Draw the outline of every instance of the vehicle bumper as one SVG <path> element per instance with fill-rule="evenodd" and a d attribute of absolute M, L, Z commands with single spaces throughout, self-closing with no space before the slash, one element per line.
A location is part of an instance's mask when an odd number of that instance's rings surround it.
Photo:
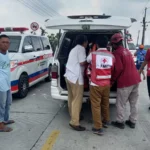
<path fill-rule="evenodd" d="M 63 95 L 59 90 L 58 87 L 51 86 L 51 95 L 54 100 L 68 101 L 68 95 L 66 91 L 65 91 Z M 116 96 L 117 96 L 116 92 L 111 92 L 110 95 L 110 99 L 109 97 L 110 104 L 115 104 L 116 102 Z M 89 98 L 89 92 L 88 92 L 84 94 L 83 99 L 83 103 L 87 102 L 87 101 Z"/>

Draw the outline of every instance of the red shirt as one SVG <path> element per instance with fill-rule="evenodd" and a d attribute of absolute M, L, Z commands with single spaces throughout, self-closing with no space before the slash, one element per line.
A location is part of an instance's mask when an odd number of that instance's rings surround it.
<path fill-rule="evenodd" d="M 139 83 L 141 82 L 140 75 L 137 70 L 135 65 L 134 62 L 131 52 L 129 50 L 124 48 L 125 47 L 120 46 L 118 49 L 113 52 L 114 55 L 116 60 L 114 74 L 113 72 L 112 79 L 112 85 L 116 80 L 117 82 L 117 87 L 120 88 L 128 87 Z"/>
<path fill-rule="evenodd" d="M 148 49 L 146 54 L 145 59 L 148 63 L 147 70 L 147 76 L 150 76 L 150 49 Z"/>

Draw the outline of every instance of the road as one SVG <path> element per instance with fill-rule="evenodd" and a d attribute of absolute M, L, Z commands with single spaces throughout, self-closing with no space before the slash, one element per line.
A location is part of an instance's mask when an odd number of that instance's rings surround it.
<path fill-rule="evenodd" d="M 83 132 L 78 132 L 71 130 L 68 124 L 69 118 L 67 108 L 67 104 L 63 102 L 52 100 L 50 93 L 50 83 L 46 83 L 43 81 L 30 89 L 29 95 L 24 99 L 20 100 L 14 98 L 13 103 L 11 109 L 11 118 L 15 120 L 16 124 L 10 125 L 14 130 L 10 133 L 0 133 L 0 150 L 57 150 L 150 150 L 150 111 L 148 111 L 148 106 L 149 102 L 147 94 L 146 84 L 145 80 L 140 86 L 140 96 L 138 105 L 139 107 L 139 115 L 137 125 L 135 130 L 131 129 L 127 127 L 123 130 L 117 129 L 111 126 L 105 131 L 105 135 L 102 137 L 95 135 L 91 132 L 92 124 L 92 119 L 89 105 L 83 105 L 83 113 L 86 119 L 80 123 L 87 127 L 87 131 Z M 110 109 L 111 119 L 114 120 L 115 118 L 115 106 L 111 104 Z M 127 106 L 126 120 L 129 113 L 129 107 Z"/>

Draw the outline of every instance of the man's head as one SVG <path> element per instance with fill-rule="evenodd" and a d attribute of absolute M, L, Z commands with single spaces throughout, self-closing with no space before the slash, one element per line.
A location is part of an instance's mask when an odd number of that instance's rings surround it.
<path fill-rule="evenodd" d="M 123 45 L 123 37 L 121 33 L 118 33 L 114 34 L 111 38 L 111 44 L 114 50 L 118 48 L 118 47 Z"/>
<path fill-rule="evenodd" d="M 10 41 L 9 42 L 9 37 L 6 35 L 0 35 L 0 51 L 5 52 L 9 49 Z"/>
<path fill-rule="evenodd" d="M 143 50 L 144 49 L 144 45 L 141 44 L 139 47 L 140 50 Z"/>
<path fill-rule="evenodd" d="M 96 41 L 97 47 L 100 48 L 107 48 L 108 42 L 108 41 L 107 37 L 98 37 Z"/>
<path fill-rule="evenodd" d="M 86 36 L 84 35 L 78 35 L 76 38 L 76 44 L 80 45 L 86 48 L 88 44 L 88 40 Z"/>

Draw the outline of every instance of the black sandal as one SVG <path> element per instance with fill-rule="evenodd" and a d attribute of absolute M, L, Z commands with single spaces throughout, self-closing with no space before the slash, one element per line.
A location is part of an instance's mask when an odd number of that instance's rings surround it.
<path fill-rule="evenodd" d="M 79 125 L 80 126 L 76 126 L 69 124 L 71 128 L 72 128 L 77 131 L 85 131 L 86 129 L 86 128 Z"/>

